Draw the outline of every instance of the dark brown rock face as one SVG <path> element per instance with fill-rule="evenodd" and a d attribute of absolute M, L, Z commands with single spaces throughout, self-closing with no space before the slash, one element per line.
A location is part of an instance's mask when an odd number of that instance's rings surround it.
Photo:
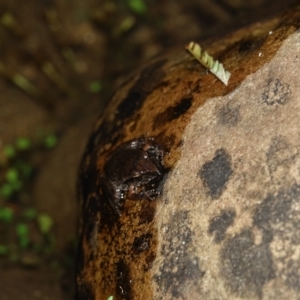
<path fill-rule="evenodd" d="M 299 299 L 300 285 L 300 114 L 300 10 L 295 9 L 285 16 L 241 30 L 230 36 L 205 46 L 208 52 L 223 63 L 232 74 L 227 87 L 211 74 L 183 50 L 155 60 L 123 84 L 113 97 L 103 116 L 99 119 L 89 143 L 80 169 L 79 190 L 82 209 L 80 229 L 80 248 L 78 278 L 78 298 L 82 300 L 90 299 L 105 300 L 111 296 L 115 299 L 137 299 Z M 109 176 L 103 173 L 112 156 L 114 163 L 109 163 Z M 114 201 L 118 201 L 119 215 L 114 208 Z"/>

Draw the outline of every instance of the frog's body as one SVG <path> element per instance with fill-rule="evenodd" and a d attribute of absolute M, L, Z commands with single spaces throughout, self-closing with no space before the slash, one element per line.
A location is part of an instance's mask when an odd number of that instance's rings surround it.
<path fill-rule="evenodd" d="M 300 52 L 299 42 L 300 10 L 296 9 L 286 16 L 242 30 L 229 37 L 205 47 L 208 52 L 222 63 L 232 74 L 227 86 L 205 70 L 183 49 L 175 54 L 157 58 L 120 87 L 96 126 L 81 165 L 79 191 L 83 211 L 82 215 L 78 281 L 78 299 L 106 300 L 113 295 L 115 300 L 228 299 L 251 299 L 255 300 L 286 299 L 299 299 L 300 281 L 300 240 L 299 236 L 300 220 L 299 206 L 300 200 L 300 113 L 299 88 Z M 163 176 L 165 169 L 170 169 L 167 176 Z M 142 137 L 151 136 L 153 140 Z"/>

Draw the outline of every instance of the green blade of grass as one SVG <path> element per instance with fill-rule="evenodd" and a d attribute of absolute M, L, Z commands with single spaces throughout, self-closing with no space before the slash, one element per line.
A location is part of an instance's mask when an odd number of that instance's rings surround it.
<path fill-rule="evenodd" d="M 24 137 L 21 137 L 16 140 L 16 148 L 21 151 L 29 150 L 31 148 L 32 144 L 30 140 L 28 138 Z"/>
<path fill-rule="evenodd" d="M 146 6 L 143 0 L 128 0 L 128 5 L 131 10 L 136 13 L 141 14 L 145 13 L 146 11 Z"/>
<path fill-rule="evenodd" d="M 0 220 L 6 223 L 11 223 L 13 219 L 14 215 L 14 211 L 11 208 L 7 207 L 2 207 L 4 208 L 0 208 Z"/>
<path fill-rule="evenodd" d="M 21 249 L 23 250 L 27 248 L 28 248 L 29 244 L 29 230 L 28 225 L 23 223 L 20 223 L 16 225 L 16 233 L 18 237 L 18 242 Z"/>
<path fill-rule="evenodd" d="M 0 245 L 0 255 L 4 255 L 8 254 L 8 247 L 4 245 Z"/>
<path fill-rule="evenodd" d="M 43 143 L 45 147 L 45 148 L 50 149 L 56 146 L 58 139 L 56 135 L 54 134 L 50 134 L 46 136 L 43 142 Z"/>
<path fill-rule="evenodd" d="M 50 231 L 53 225 L 53 220 L 49 215 L 45 214 L 39 214 L 37 218 L 38 225 L 39 229 L 42 234 L 48 234 Z"/>

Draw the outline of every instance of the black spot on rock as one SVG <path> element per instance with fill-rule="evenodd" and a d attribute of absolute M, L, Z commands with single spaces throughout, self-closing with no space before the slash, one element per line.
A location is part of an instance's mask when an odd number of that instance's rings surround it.
<path fill-rule="evenodd" d="M 133 115 L 142 105 L 145 99 L 148 95 L 150 93 L 156 88 L 165 76 L 165 72 L 161 68 L 166 61 L 166 59 L 162 59 L 153 63 L 142 70 L 139 78 L 135 84 L 130 90 L 127 96 L 120 104 L 117 109 L 117 116 L 122 119 L 125 119 Z"/>
<path fill-rule="evenodd" d="M 276 177 L 276 170 L 280 169 L 285 168 L 283 169 L 288 170 L 290 166 L 297 163 L 295 160 L 295 155 L 299 155 L 293 151 L 293 147 L 284 137 L 280 136 L 275 136 L 272 140 L 270 144 L 270 146 L 266 154 L 268 167 L 271 175 Z"/>
<path fill-rule="evenodd" d="M 259 228 L 263 230 L 263 232 L 269 236 L 279 235 L 283 238 L 287 234 L 292 240 L 291 242 L 294 244 L 300 245 L 300 213 L 297 212 L 297 210 L 293 210 L 293 205 L 298 205 L 300 198 L 300 185 L 294 185 L 289 189 L 279 191 L 276 196 L 271 194 L 270 193 L 267 197 L 257 208 L 254 215 L 254 224 Z M 283 226 L 278 226 L 281 224 Z"/>
<path fill-rule="evenodd" d="M 284 189 L 278 191 L 276 195 L 270 194 L 265 199 L 257 208 L 254 215 L 254 224 L 263 232 L 263 241 L 270 244 L 272 242 L 273 247 L 275 247 L 279 241 L 280 253 L 280 258 L 275 261 L 275 265 L 280 266 L 277 272 L 281 278 L 285 278 L 285 284 L 289 287 L 298 292 L 300 291 L 300 259 L 293 254 L 300 245 L 300 211 L 295 207 L 299 207 L 300 197 L 300 185 L 294 184 L 292 187 Z"/>
<path fill-rule="evenodd" d="M 217 150 L 214 158 L 210 161 L 204 164 L 198 174 L 202 180 L 204 185 L 208 190 L 208 192 L 212 199 L 216 199 L 219 198 L 225 187 L 230 177 L 233 172 L 231 166 L 231 160 L 229 156 L 224 149 Z"/>
<path fill-rule="evenodd" d="M 281 105 L 282 105 L 286 103 L 290 98 L 291 92 L 289 84 L 282 82 L 280 79 L 276 78 L 270 78 L 267 83 L 262 95 L 262 101 L 269 106 L 276 105 L 274 104 Z"/>
<path fill-rule="evenodd" d="M 261 298 L 263 286 L 270 280 L 275 277 L 271 253 L 268 244 L 263 243 L 256 245 L 254 242 L 254 238 L 249 230 L 246 230 L 227 241 L 221 252 L 220 262 L 222 262 L 222 266 L 221 273 L 231 291 L 240 297 L 251 298 L 254 296 Z"/>
<path fill-rule="evenodd" d="M 174 299 L 181 298 L 182 294 L 181 291 L 184 290 L 189 283 L 199 284 L 199 280 L 203 277 L 204 273 L 200 268 L 198 258 L 193 256 L 193 253 L 189 252 L 193 237 L 193 233 L 189 226 L 188 211 L 179 211 L 173 215 L 169 223 L 165 225 L 166 238 L 163 242 L 161 256 L 165 258 L 159 270 L 159 275 L 154 275 L 154 279 L 161 290 L 161 294 L 171 293 L 173 298 Z"/>
<path fill-rule="evenodd" d="M 192 103 L 192 97 L 188 97 L 182 99 L 177 103 L 173 106 L 167 108 L 164 112 L 157 114 L 157 115 L 154 120 L 153 125 L 153 131 L 154 129 L 161 126 L 178 118 L 182 115 L 191 107 Z"/>
<path fill-rule="evenodd" d="M 238 107 L 230 107 L 229 105 L 225 105 L 219 110 L 217 114 L 218 120 L 220 124 L 228 127 L 232 127 L 236 126 L 239 122 L 241 118 L 240 111 Z"/>
<path fill-rule="evenodd" d="M 123 260 L 121 260 L 117 263 L 116 268 L 117 273 L 116 276 L 116 298 L 118 299 L 127 300 L 131 300 L 132 298 L 131 286 L 130 281 L 131 283 L 129 268 Z"/>
<path fill-rule="evenodd" d="M 286 266 L 285 275 L 284 273 L 286 279 L 285 282 L 287 286 L 298 292 L 300 292 L 300 263 L 299 258 L 296 262 L 294 259 L 290 259 L 287 264 Z"/>
<path fill-rule="evenodd" d="M 268 150 L 267 155 L 267 159 L 270 160 L 274 159 L 274 157 L 277 158 L 281 157 L 285 158 L 287 156 L 283 154 L 289 149 L 289 144 L 285 139 L 284 137 L 280 136 L 276 136 L 274 137 L 273 137 Z"/>
<path fill-rule="evenodd" d="M 210 220 L 209 228 L 207 233 L 211 234 L 215 233 L 214 240 L 216 243 L 220 243 L 224 238 L 227 228 L 233 224 L 236 214 L 234 210 L 228 210 L 224 211 L 219 215 Z"/>

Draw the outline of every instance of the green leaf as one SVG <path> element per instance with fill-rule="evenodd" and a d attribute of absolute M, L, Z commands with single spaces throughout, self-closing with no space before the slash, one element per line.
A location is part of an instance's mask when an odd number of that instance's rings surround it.
<path fill-rule="evenodd" d="M 26 162 L 22 160 L 20 160 L 16 162 L 15 166 L 19 171 L 23 177 L 27 178 L 32 174 L 33 168 L 31 165 Z"/>
<path fill-rule="evenodd" d="M 136 13 L 141 14 L 145 13 L 146 11 L 146 6 L 143 0 L 128 0 L 128 5 L 131 10 Z"/>
<path fill-rule="evenodd" d="M 38 225 L 39 229 L 42 234 L 46 234 L 49 233 L 53 225 L 53 220 L 49 215 L 45 214 L 39 214 L 37 218 Z"/>
<path fill-rule="evenodd" d="M 37 214 L 37 210 L 33 208 L 30 208 L 26 209 L 23 213 L 24 218 L 28 220 L 32 220 L 36 218 Z"/>
<path fill-rule="evenodd" d="M 114 35 L 117 36 L 119 36 L 124 33 L 128 31 L 133 27 L 136 22 L 135 18 L 131 16 L 129 16 L 122 20 L 122 21 L 119 26 L 115 31 Z"/>
<path fill-rule="evenodd" d="M 6 255 L 8 252 L 8 247 L 4 245 L 0 245 L 0 255 Z"/>
<path fill-rule="evenodd" d="M 26 249 L 28 246 L 30 241 L 29 240 L 29 232 L 28 225 L 27 225 L 23 223 L 20 223 L 16 225 L 16 231 L 18 238 L 19 245 L 21 249 Z"/>
<path fill-rule="evenodd" d="M 4 145 L 3 151 L 6 158 L 13 158 L 15 156 L 16 152 L 14 146 L 10 145 L 6 145 L 5 147 Z"/>
<path fill-rule="evenodd" d="M 16 142 L 16 147 L 17 149 L 22 151 L 30 149 L 32 145 L 30 140 L 28 138 L 22 137 L 20 138 L 18 138 Z"/>
<path fill-rule="evenodd" d="M 16 182 L 16 180 L 17 182 L 19 177 L 18 170 L 14 168 L 11 168 L 7 170 L 6 174 L 5 178 L 6 177 L 7 182 L 12 183 Z"/>
<path fill-rule="evenodd" d="M 14 74 L 13 75 L 11 79 L 16 86 L 17 86 L 28 93 L 32 95 L 36 95 L 38 94 L 38 90 L 37 89 L 27 78 L 20 74 L 16 74 L 18 73 Z"/>
<path fill-rule="evenodd" d="M 92 93 L 96 94 L 100 92 L 102 88 L 102 86 L 100 82 L 96 80 L 94 81 L 92 81 L 89 86 L 89 91 Z"/>
<path fill-rule="evenodd" d="M 7 223 L 11 223 L 13 219 L 14 216 L 14 212 L 11 208 L 7 207 L 2 207 L 4 208 L 0 208 L 0 220 Z"/>
<path fill-rule="evenodd" d="M 14 190 L 14 189 L 12 185 L 8 183 L 3 184 L 0 188 L 0 197 L 4 197 L 2 198 L 7 199 L 13 194 Z"/>
<path fill-rule="evenodd" d="M 23 186 L 23 183 L 19 180 L 16 181 L 11 183 L 11 185 L 14 191 L 20 190 Z"/>
<path fill-rule="evenodd" d="M 56 146 L 58 139 L 56 135 L 54 134 L 50 134 L 46 136 L 44 140 L 44 146 L 48 149 L 50 149 Z"/>
<path fill-rule="evenodd" d="M 19 173 L 17 169 L 15 168 L 11 168 L 7 170 L 6 175 L 6 180 L 9 185 L 10 185 L 10 189 L 13 191 L 19 190 L 23 185 L 20 179 L 19 178 Z M 10 194 L 10 191 L 9 192 Z"/>
<path fill-rule="evenodd" d="M 7 12 L 5 12 L 1 17 L 0 21 L 2 25 L 7 26 L 5 27 L 11 28 L 11 27 L 16 25 L 16 21 L 14 17 L 11 13 Z"/>

